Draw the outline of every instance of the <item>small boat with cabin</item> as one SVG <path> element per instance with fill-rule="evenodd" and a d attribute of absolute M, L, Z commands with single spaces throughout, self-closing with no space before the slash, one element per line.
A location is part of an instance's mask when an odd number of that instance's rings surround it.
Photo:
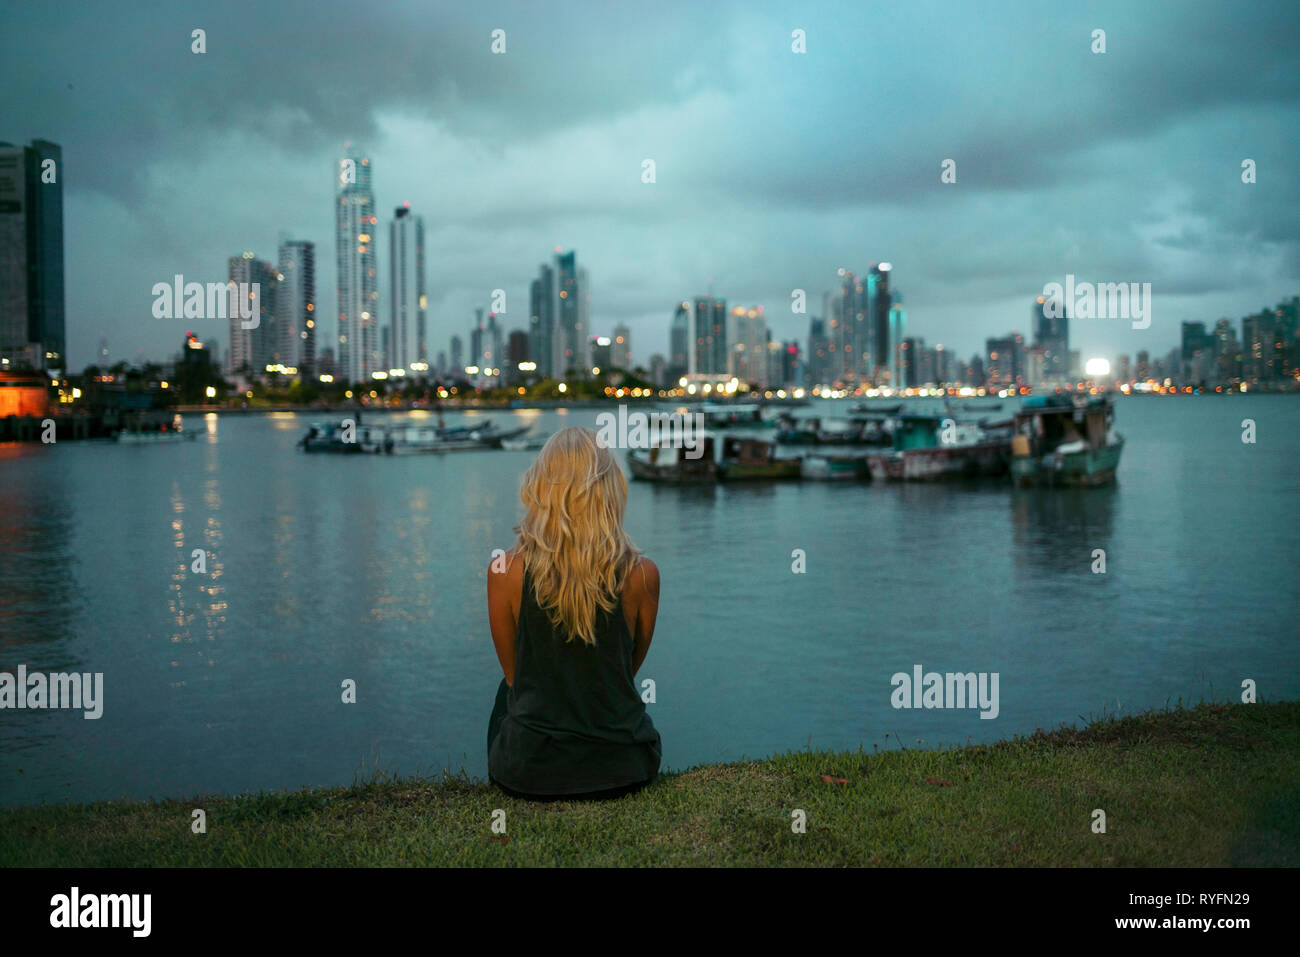
<path fill-rule="evenodd" d="M 1096 486 L 1114 483 L 1125 439 L 1114 430 L 1114 408 L 1110 397 L 1052 395 L 1028 397 L 1014 417 L 1014 432 L 1011 442 L 1011 472 L 1014 483 L 1022 487 L 1045 486 Z"/>
<path fill-rule="evenodd" d="M 713 483 L 718 480 L 719 470 L 715 457 L 714 442 L 712 436 L 700 436 L 696 448 L 661 446 L 629 450 L 627 456 L 628 466 L 633 478 L 646 481 L 676 484 L 690 484 Z"/>
<path fill-rule="evenodd" d="M 722 460 L 719 466 L 719 476 L 723 481 L 798 479 L 801 473 L 801 460 L 797 457 L 776 457 L 776 442 L 753 438 L 726 437 L 723 444 Z"/>

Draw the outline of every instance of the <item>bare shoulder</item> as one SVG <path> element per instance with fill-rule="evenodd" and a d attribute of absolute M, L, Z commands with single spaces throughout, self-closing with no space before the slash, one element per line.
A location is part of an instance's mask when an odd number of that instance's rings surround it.
<path fill-rule="evenodd" d="M 523 573 L 523 562 L 519 559 L 516 550 L 512 549 L 503 553 L 494 553 L 488 568 L 488 586 L 490 590 L 495 590 L 499 587 L 505 587 L 513 591 L 517 591 L 522 587 Z"/>
<path fill-rule="evenodd" d="M 633 568 L 629 578 L 638 596 L 644 596 L 656 601 L 658 600 L 660 587 L 660 574 L 657 566 L 649 557 L 642 556 Z"/>

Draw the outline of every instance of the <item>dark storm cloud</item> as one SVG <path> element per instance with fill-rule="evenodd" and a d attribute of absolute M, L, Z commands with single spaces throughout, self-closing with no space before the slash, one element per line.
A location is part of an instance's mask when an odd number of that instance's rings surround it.
<path fill-rule="evenodd" d="M 102 329 L 120 356 L 144 348 L 158 356 L 157 328 L 140 317 L 151 284 L 177 271 L 221 279 L 226 257 L 248 247 L 271 257 L 279 230 L 318 242 L 319 299 L 333 311 L 332 166 L 347 139 L 373 154 L 380 212 L 407 198 L 428 220 L 437 349 L 498 286 L 522 303 L 536 266 L 556 243 L 575 247 L 592 273 L 596 331 L 630 321 L 637 358 L 663 350 L 673 301 L 708 287 L 736 302 L 764 304 L 777 338 L 804 337 L 808 317 L 789 314 L 790 289 L 806 288 L 815 312 L 838 267 L 891 259 L 916 333 L 968 352 L 986 336 L 1026 325 L 1028 297 L 1065 273 L 1153 281 L 1182 319 L 1236 315 L 1298 290 L 1300 255 L 1294 130 L 1300 126 L 1296 4 L 1166 4 L 916 3 L 345 3 L 11 4 L 0 14 L 6 139 L 52 138 L 64 146 L 67 188 L 69 333 L 73 363 L 84 362 Z M 1095 340 L 1082 347 L 1165 348 L 1099 329 Z M 506 30 L 508 55 L 490 55 L 490 31 Z M 1240 183 L 1244 157 L 1259 163 L 1258 185 Z M 939 183 L 940 162 L 956 160 L 958 184 Z M 656 159 L 657 184 L 639 183 L 642 159 Z M 205 29 L 208 53 L 190 53 L 190 30 Z M 806 30 L 808 54 L 791 54 L 791 30 Z M 1107 54 L 1089 51 L 1094 28 L 1106 29 Z"/>

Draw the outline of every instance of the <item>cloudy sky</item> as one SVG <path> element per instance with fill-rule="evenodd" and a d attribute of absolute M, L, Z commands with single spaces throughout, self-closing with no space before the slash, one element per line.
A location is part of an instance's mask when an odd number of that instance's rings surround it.
<path fill-rule="evenodd" d="M 1151 282 L 1154 320 L 1144 331 L 1118 319 L 1073 322 L 1072 343 L 1087 356 L 1172 348 L 1182 319 L 1238 318 L 1300 292 L 1300 161 L 1300 4 L 1227 2 L 1113 3 L 824 2 L 491 2 L 72 3 L 8 2 L 0 14 L 0 140 L 50 139 L 63 145 L 69 358 L 74 370 L 89 362 L 102 335 L 114 360 L 170 356 L 188 325 L 226 342 L 220 321 L 153 319 L 151 286 L 178 273 L 198 282 L 225 280 L 226 258 L 247 249 L 272 260 L 281 232 L 318 243 L 318 300 L 326 317 L 336 314 L 333 224 L 335 163 L 349 140 L 371 155 L 380 223 L 381 298 L 387 301 L 387 216 L 405 200 L 426 218 L 432 350 L 444 349 L 497 287 L 507 291 L 506 328 L 526 327 L 528 283 L 554 247 L 574 248 L 591 275 L 594 332 L 630 325 L 635 360 L 665 351 L 674 302 L 710 290 L 734 304 L 763 305 L 776 337 L 806 341 L 807 316 L 791 314 L 791 290 L 805 289 L 815 314 L 841 266 L 859 271 L 887 259 L 908 311 L 908 332 L 969 355 L 990 335 L 1029 330 L 1030 301 L 1050 281 Z M 192 29 L 206 30 L 207 53 L 191 53 Z M 1254 159 L 1258 182 L 1242 184 L 1241 162 Z M 940 182 L 943 160 L 955 160 L 957 183 Z M 506 54 L 490 52 L 495 28 L 506 31 Z M 640 181 L 645 158 L 655 160 L 657 183 Z M 793 30 L 805 31 L 807 53 L 791 52 Z M 1105 30 L 1106 53 L 1092 53 L 1095 29 Z M 336 333 L 327 317 L 321 347 Z"/>

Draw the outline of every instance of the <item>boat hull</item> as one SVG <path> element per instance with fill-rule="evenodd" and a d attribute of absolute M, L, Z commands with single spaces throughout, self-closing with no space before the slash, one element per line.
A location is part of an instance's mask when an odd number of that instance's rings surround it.
<path fill-rule="evenodd" d="M 673 462 L 653 463 L 631 452 L 627 460 L 632 477 L 639 480 L 672 484 L 710 484 L 718 481 L 718 470 L 715 462 L 703 459 L 686 467 Z"/>
<path fill-rule="evenodd" d="M 766 463 L 742 464 L 724 462 L 719 469 L 719 478 L 726 481 L 798 479 L 801 473 L 800 462 L 797 458 Z"/>
<path fill-rule="evenodd" d="M 940 446 L 902 450 L 867 457 L 868 466 L 874 481 L 931 481 L 1006 475 L 1008 468 L 1009 442 L 999 440 L 966 446 Z"/>
<path fill-rule="evenodd" d="M 1021 487 L 1090 487 L 1106 485 L 1114 483 L 1124 444 L 1122 440 L 1103 447 L 1085 449 L 1058 455 L 1050 454 L 1042 457 L 1022 456 L 1011 460 L 1011 473 L 1015 484 Z"/>

